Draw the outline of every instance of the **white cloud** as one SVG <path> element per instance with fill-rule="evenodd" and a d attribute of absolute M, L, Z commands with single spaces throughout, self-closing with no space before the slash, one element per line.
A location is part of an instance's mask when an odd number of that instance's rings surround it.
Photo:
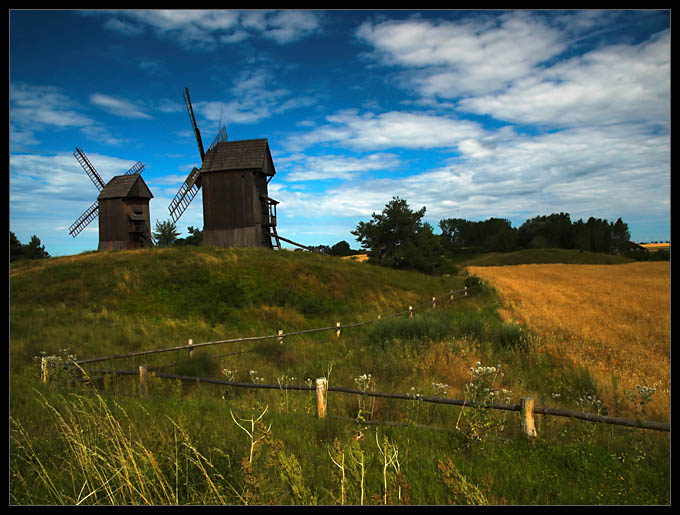
<path fill-rule="evenodd" d="M 117 98 L 99 93 L 95 93 L 90 96 L 90 102 L 100 108 L 114 115 L 126 118 L 152 119 L 152 117 L 143 111 L 137 106 L 128 100 Z"/>
<path fill-rule="evenodd" d="M 348 180 L 366 172 L 380 170 L 388 170 L 399 166 L 400 162 L 396 154 L 382 153 L 375 153 L 360 157 L 354 157 L 335 155 L 309 156 L 301 156 L 298 162 L 288 160 L 278 161 L 289 170 L 284 179 L 291 182 L 317 180 L 337 179 Z"/>
<path fill-rule="evenodd" d="M 662 218 L 668 215 L 670 204 L 670 156 L 667 136 L 650 136 L 637 124 L 610 126 L 605 130 L 578 128 L 535 136 L 527 136 L 507 131 L 495 141 L 491 138 L 482 141 L 493 148 L 493 152 L 477 152 L 474 161 L 452 157 L 449 164 L 430 170 L 427 161 L 412 164 L 415 173 L 406 177 L 393 177 L 364 180 L 360 175 L 331 189 L 315 193 L 311 191 L 299 192 L 282 187 L 277 198 L 281 200 L 280 212 L 304 217 L 310 210 L 340 217 L 356 216 L 363 219 L 380 210 L 395 195 L 406 199 L 412 208 L 427 207 L 426 217 L 435 225 L 441 218 L 458 217 L 470 219 L 492 217 L 522 218 L 562 211 L 571 213 L 573 218 L 598 216 L 614 220 L 620 216 L 628 222 L 637 218 L 639 212 Z"/>
<path fill-rule="evenodd" d="M 308 132 L 291 136 L 287 144 L 288 148 L 296 150 L 318 143 L 332 143 L 343 147 L 364 150 L 400 147 L 407 149 L 426 149 L 442 147 L 456 147 L 461 141 L 482 137 L 483 131 L 476 122 L 427 113 L 391 111 L 379 114 L 370 113 L 360 114 L 355 110 L 348 110 L 326 117 L 329 123 L 316 128 Z"/>
<path fill-rule="evenodd" d="M 516 82 L 504 92 L 493 95 L 484 95 L 461 100 L 459 106 L 461 110 L 483 114 L 489 114 L 499 119 L 526 124 L 542 124 L 558 126 L 596 125 L 637 121 L 654 123 L 666 126 L 670 121 L 670 35 L 666 30 L 649 41 L 639 45 L 618 45 L 597 49 L 582 56 L 563 61 Z"/>
<path fill-rule="evenodd" d="M 411 76 L 412 84 L 424 96 L 438 95 L 450 98 L 465 94 L 476 94 L 496 91 L 503 88 L 512 81 L 527 75 L 539 64 L 562 52 L 566 46 L 559 31 L 546 25 L 543 20 L 523 11 L 496 16 L 479 16 L 454 22 L 416 19 L 374 23 L 364 22 L 357 31 L 358 37 L 373 46 L 378 57 L 385 63 L 419 70 Z"/>
<path fill-rule="evenodd" d="M 281 113 L 315 104 L 318 100 L 299 91 L 295 92 L 285 88 L 278 87 L 278 77 L 269 68 L 252 68 L 241 72 L 234 79 L 233 85 L 230 89 L 228 96 L 233 99 L 228 102 L 218 101 L 191 101 L 196 115 L 209 123 L 205 124 L 199 121 L 199 126 L 209 126 L 213 123 L 216 131 L 220 119 L 223 125 L 236 123 L 241 124 L 252 124 Z"/>
<path fill-rule="evenodd" d="M 47 125 L 57 127 L 80 127 L 90 125 L 94 123 L 92 119 L 80 113 L 77 104 L 61 93 L 58 88 L 50 86 L 39 86 L 22 83 L 10 83 L 10 115 L 13 122 L 19 126 L 30 126 L 34 128 L 41 125 Z"/>
<path fill-rule="evenodd" d="M 11 143 L 13 148 L 39 144 L 39 132 L 56 128 L 59 129 L 76 128 L 88 139 L 112 145 L 117 145 L 124 141 L 111 134 L 109 130 L 90 117 L 80 113 L 82 107 L 62 93 L 60 89 L 52 86 L 46 86 L 21 83 L 11 83 L 10 88 L 10 95 Z M 131 104 L 126 106 L 124 102 L 117 102 L 109 97 L 99 95 L 95 97 L 101 105 L 111 109 L 117 106 L 122 111 L 132 113 L 133 108 Z"/>
<path fill-rule="evenodd" d="M 137 35 L 149 28 L 158 35 L 181 44 L 212 50 L 223 44 L 237 43 L 255 34 L 272 40 L 279 44 L 286 44 L 308 36 L 320 28 L 319 14 L 313 11 L 301 11 L 289 10 L 279 11 L 257 10 L 156 10 L 96 11 L 86 13 L 110 16 L 104 25 L 123 34 Z"/>

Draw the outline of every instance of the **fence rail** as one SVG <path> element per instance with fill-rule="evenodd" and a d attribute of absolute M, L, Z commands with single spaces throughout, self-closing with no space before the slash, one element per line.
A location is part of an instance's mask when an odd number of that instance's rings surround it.
<path fill-rule="evenodd" d="M 438 301 L 444 299 L 450 302 L 454 300 L 456 294 L 465 293 L 458 298 L 466 298 L 475 286 L 456 290 L 451 290 L 445 294 L 432 297 L 432 301 L 415 306 L 411 306 L 407 309 L 384 316 L 361 322 L 346 324 L 337 323 L 333 326 L 294 331 L 285 333 L 280 329 L 277 334 L 259 336 L 243 337 L 199 343 L 193 343 L 160 349 L 153 349 L 109 356 L 75 360 L 76 364 L 80 365 L 98 362 L 170 352 L 193 350 L 203 347 L 232 343 L 248 342 L 277 339 L 281 342 L 283 338 L 305 334 L 329 331 L 340 331 L 344 329 L 353 328 L 371 324 L 391 318 L 408 314 L 412 316 L 416 310 L 429 306 L 436 307 Z"/>
<path fill-rule="evenodd" d="M 253 389 L 270 389 L 292 391 L 317 391 L 317 416 L 324 417 L 326 413 L 326 392 L 334 392 L 371 397 L 424 402 L 480 409 L 493 409 L 520 412 L 522 430 L 532 439 L 537 437 L 533 419 L 534 414 L 558 416 L 579 419 L 585 421 L 670 432 L 670 423 L 621 418 L 557 408 L 543 407 L 535 407 L 533 398 L 522 398 L 520 404 L 480 404 L 465 400 L 416 395 L 365 391 L 339 386 L 328 386 L 325 378 L 319 378 L 316 386 L 262 384 L 247 382 L 226 381 L 220 379 L 163 373 L 156 371 L 152 373 L 157 378 Z M 411 318 L 416 311 L 431 305 L 433 310 L 443 300 L 451 302 L 462 292 L 458 297 L 468 297 L 468 293 L 475 287 L 466 287 L 459 290 L 451 290 L 447 293 L 439 296 L 433 296 L 431 301 L 375 319 L 347 324 L 336 323 L 332 326 L 301 330 L 285 333 L 281 330 L 271 335 L 244 337 L 198 343 L 189 340 L 188 345 L 180 345 L 166 348 L 141 351 L 95 358 L 77 360 L 72 363 L 83 372 L 82 365 L 105 361 L 163 353 L 181 351 L 192 352 L 198 348 L 230 343 L 250 342 L 275 339 L 282 343 L 285 337 L 329 331 L 336 331 L 336 335 L 340 336 L 341 330 L 367 325 L 391 318 L 408 314 Z M 135 376 L 139 377 L 142 396 L 148 392 L 148 378 L 149 368 L 143 364 L 138 370 L 118 370 L 96 369 L 92 373 Z M 42 358 L 41 373 L 43 382 L 48 382 L 48 367 L 46 358 Z"/>
<path fill-rule="evenodd" d="M 519 404 L 493 403 L 495 404 L 476 403 L 463 399 L 453 399 L 418 395 L 367 391 L 339 386 L 326 386 L 325 391 L 370 397 L 413 401 L 480 409 L 493 409 L 518 412 L 522 413 L 524 406 L 529 398 L 523 398 Z M 531 412 L 523 415 L 523 419 L 529 417 L 533 428 L 533 415 L 548 415 L 579 419 L 585 421 L 660 431 L 670 432 L 670 423 L 615 417 L 559 408 L 543 407 L 535 407 L 532 403 Z M 256 383 L 232 381 L 196 376 L 191 376 L 153 372 L 154 377 L 165 379 L 250 389 L 264 389 L 286 391 L 319 391 L 318 386 L 260 384 Z M 147 379 L 146 367 L 142 366 L 139 371 L 131 370 L 111 370 L 97 369 L 96 373 L 132 376 L 140 376 L 140 383 L 146 383 Z"/>

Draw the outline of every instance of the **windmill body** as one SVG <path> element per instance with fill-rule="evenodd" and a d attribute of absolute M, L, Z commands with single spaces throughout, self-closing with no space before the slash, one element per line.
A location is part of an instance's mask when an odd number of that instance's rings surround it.
<path fill-rule="evenodd" d="M 113 177 L 106 185 L 97 198 L 99 207 L 99 243 L 98 250 L 117 249 L 131 249 L 151 247 L 152 243 L 150 227 L 150 220 L 149 201 L 153 196 L 140 174 L 124 175 Z"/>
<path fill-rule="evenodd" d="M 208 151 L 199 172 L 203 191 L 203 211 L 204 223 L 203 236 L 205 244 L 223 247 L 273 247 L 270 233 L 275 231 L 276 222 L 275 209 L 277 202 L 269 198 L 267 184 L 276 173 L 266 138 L 250 140 L 220 142 Z"/>
<path fill-rule="evenodd" d="M 282 248 L 276 232 L 276 206 L 278 202 L 268 196 L 268 183 L 276 173 L 267 139 L 259 139 L 236 141 L 227 141 L 226 131 L 223 126 L 208 150 L 204 150 L 187 89 L 185 89 L 184 97 L 187 110 L 196 138 L 202 163 L 200 169 L 194 168 L 188 175 L 169 207 L 171 218 L 176 222 L 198 192 L 202 188 L 203 206 L 203 244 L 223 247 L 253 247 Z"/>
<path fill-rule="evenodd" d="M 139 161 L 123 175 L 113 177 L 108 183 L 104 183 L 101 177 L 82 150 L 76 147 L 75 157 L 100 193 L 96 201 L 69 227 L 69 233 L 75 238 L 90 223 L 99 216 L 99 241 L 98 250 L 113 249 L 132 249 L 152 246 L 150 227 L 149 201 L 153 196 L 141 176 L 144 165 Z"/>

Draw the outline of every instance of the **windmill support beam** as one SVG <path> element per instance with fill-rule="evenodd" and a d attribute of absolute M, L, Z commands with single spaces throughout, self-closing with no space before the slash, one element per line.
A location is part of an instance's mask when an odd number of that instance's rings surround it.
<path fill-rule="evenodd" d="M 275 235 L 271 233 L 267 233 L 272 237 L 275 237 L 283 241 L 304 249 L 313 252 L 318 252 L 318 251 L 312 248 L 293 241 L 289 239 L 283 237 L 279 235 Z"/>

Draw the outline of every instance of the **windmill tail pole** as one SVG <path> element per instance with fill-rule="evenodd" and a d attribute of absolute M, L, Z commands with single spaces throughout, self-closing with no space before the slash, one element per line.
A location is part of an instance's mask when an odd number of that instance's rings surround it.
<path fill-rule="evenodd" d="M 286 242 L 312 252 L 320 252 L 317 250 L 312 248 L 293 241 L 291 240 L 278 235 L 278 239 Z M 271 233 L 267 233 L 271 236 L 273 237 L 275 236 Z"/>

